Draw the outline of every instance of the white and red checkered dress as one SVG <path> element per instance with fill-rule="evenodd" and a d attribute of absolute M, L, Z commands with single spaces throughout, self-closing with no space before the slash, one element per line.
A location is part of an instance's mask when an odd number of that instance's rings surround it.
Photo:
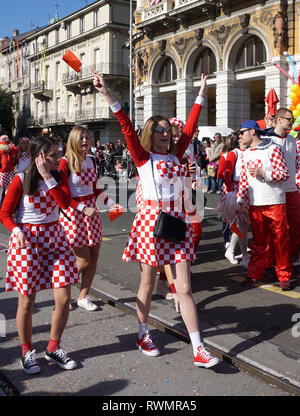
<path fill-rule="evenodd" d="M 177 155 L 152 153 L 154 176 L 154 181 L 152 177 L 151 154 L 143 149 L 129 118 L 117 103 L 111 107 L 121 125 L 122 131 L 125 136 L 130 153 L 137 167 L 142 189 L 142 196 L 138 193 L 137 198 L 138 211 L 134 220 L 126 247 L 122 257 L 125 262 L 136 261 L 147 264 L 154 267 L 164 265 L 194 260 L 195 255 L 192 237 L 192 224 L 187 224 L 185 241 L 174 243 L 153 236 L 155 225 L 159 210 L 154 183 L 162 203 L 162 209 L 175 217 L 185 218 L 185 213 L 183 207 L 183 201 L 184 179 L 187 172 L 185 166 L 181 165 L 180 161 L 188 146 L 196 129 L 202 105 L 202 99 L 197 99 L 192 109 L 185 127 L 177 144 Z"/>
<path fill-rule="evenodd" d="M 10 239 L 7 257 L 6 286 L 7 291 L 15 290 L 23 295 L 27 296 L 44 289 L 63 287 L 78 282 L 79 277 L 75 258 L 70 248 L 64 232 L 58 221 L 58 201 L 64 208 L 66 203 L 70 203 L 70 194 L 66 183 L 67 179 L 65 176 L 65 184 L 58 184 L 52 183 L 50 189 L 44 181 L 40 181 L 38 190 L 33 196 L 23 195 L 22 185 L 23 173 L 15 177 L 9 188 L 1 209 L 1 221 L 12 233 Z M 17 248 L 17 234 L 20 229 L 24 233 L 29 244 L 26 248 Z M 17 220 L 15 224 L 12 215 L 18 203 Z"/>
<path fill-rule="evenodd" d="M 65 212 L 60 214 L 60 222 L 64 229 L 71 247 L 76 248 L 90 246 L 94 246 L 101 243 L 102 239 L 102 223 L 98 212 L 94 216 L 89 217 L 81 212 L 78 208 L 83 205 L 94 208 L 98 211 L 96 203 L 96 197 L 102 192 L 96 189 L 97 175 L 92 161 L 90 157 L 87 157 L 82 172 L 70 172 L 65 158 L 61 159 L 60 169 L 69 175 L 69 182 L 72 199 L 71 204 Z"/>

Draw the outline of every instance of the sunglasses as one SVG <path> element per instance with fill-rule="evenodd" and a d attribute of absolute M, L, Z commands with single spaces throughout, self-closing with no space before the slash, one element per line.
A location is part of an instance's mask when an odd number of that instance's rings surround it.
<path fill-rule="evenodd" d="M 243 136 L 243 134 L 247 131 L 252 130 L 249 128 L 247 129 L 241 130 L 239 131 L 239 135 Z"/>
<path fill-rule="evenodd" d="M 170 127 L 164 128 L 160 126 L 158 126 L 153 130 L 156 132 L 160 134 L 164 134 L 166 132 L 168 135 L 171 131 L 171 128 Z"/>
<path fill-rule="evenodd" d="M 295 119 L 294 117 L 288 117 L 282 116 L 279 118 L 283 118 L 287 120 L 291 123 L 294 123 Z"/>

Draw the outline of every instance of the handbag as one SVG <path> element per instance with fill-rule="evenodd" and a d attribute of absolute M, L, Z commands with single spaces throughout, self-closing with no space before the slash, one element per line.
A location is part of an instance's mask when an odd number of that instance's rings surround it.
<path fill-rule="evenodd" d="M 180 243 L 181 241 L 185 241 L 186 227 L 186 223 L 181 219 L 173 216 L 165 212 L 160 209 L 156 222 L 153 235 L 162 239 L 176 243 Z M 155 189 L 158 202 L 160 207 L 160 199 L 159 199 L 154 178 L 153 163 L 152 156 L 151 154 L 151 159 L 152 175 Z"/>

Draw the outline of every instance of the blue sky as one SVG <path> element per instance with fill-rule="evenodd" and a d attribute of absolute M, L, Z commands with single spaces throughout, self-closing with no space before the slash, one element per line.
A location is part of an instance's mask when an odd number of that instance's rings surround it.
<path fill-rule="evenodd" d="M 1 8 L 0 17 L 1 21 L 0 30 L 0 38 L 7 36 L 11 37 L 14 29 L 18 29 L 22 33 L 26 32 L 37 26 L 43 26 L 48 24 L 50 18 L 54 18 L 56 11 L 56 4 L 59 4 L 58 11 L 59 18 L 62 18 L 86 6 L 86 4 L 92 4 L 96 0 L 45 0 L 1 0 Z"/>

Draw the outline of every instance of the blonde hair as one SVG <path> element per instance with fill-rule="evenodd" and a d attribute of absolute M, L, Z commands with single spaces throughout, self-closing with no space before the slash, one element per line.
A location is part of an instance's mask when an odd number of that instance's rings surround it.
<path fill-rule="evenodd" d="M 168 119 L 162 116 L 157 115 L 149 118 L 145 124 L 145 126 L 142 132 L 141 139 L 141 144 L 144 149 L 149 152 L 152 150 L 153 142 L 153 134 L 155 129 L 159 123 L 159 122 L 163 120 L 168 122 L 167 123 L 169 124 L 170 128 L 172 127 Z M 169 152 L 172 153 L 174 145 L 172 138 L 172 131 L 171 129 L 170 139 Z"/>
<path fill-rule="evenodd" d="M 66 148 L 65 156 L 66 156 L 71 173 L 72 172 L 78 172 L 82 171 L 83 167 L 84 158 L 82 154 L 80 138 L 84 132 L 89 138 L 89 144 L 91 144 L 91 138 L 89 130 L 85 127 L 81 126 L 75 126 L 70 132 Z"/>

